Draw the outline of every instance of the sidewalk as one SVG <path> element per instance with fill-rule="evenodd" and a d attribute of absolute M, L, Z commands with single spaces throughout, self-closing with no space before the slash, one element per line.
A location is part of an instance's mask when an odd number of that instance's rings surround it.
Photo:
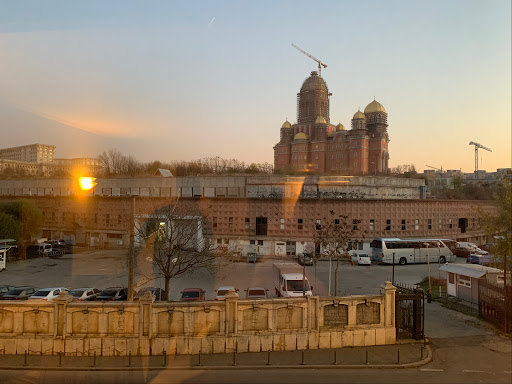
<path fill-rule="evenodd" d="M 257 367 L 263 369 L 313 368 L 317 369 L 392 368 L 408 368 L 420 366 L 426 364 L 432 360 L 432 351 L 429 346 L 423 349 L 423 343 L 413 342 L 388 346 L 356 347 L 349 347 L 337 349 L 331 349 L 296 351 L 280 351 L 272 352 L 215 354 L 209 355 L 149 356 L 121 356 L 117 357 L 83 356 L 0 355 L 0 370 L 6 369 L 13 370 L 80 370 L 84 371 L 97 370 L 105 371 L 130 370 L 156 370 L 179 369 L 183 370 L 198 369 L 253 369 Z"/>

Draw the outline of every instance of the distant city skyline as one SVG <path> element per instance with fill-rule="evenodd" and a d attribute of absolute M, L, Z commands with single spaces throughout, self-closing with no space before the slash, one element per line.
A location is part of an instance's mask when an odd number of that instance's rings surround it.
<path fill-rule="evenodd" d="M 505 0 L 408 2 L 400 1 L 327 2 L 313 5 L 307 1 L 190 3 L 121 1 L 100 2 L 36 1 L 0 2 L 0 123 L 4 137 L 1 148 L 37 143 L 56 144 L 56 157 L 94 156 L 113 147 L 142 161 L 192 160 L 207 157 L 236 158 L 245 162 L 273 162 L 273 147 L 279 140 L 279 130 L 284 121 L 296 122 L 296 93 L 317 64 L 290 46 L 294 43 L 329 65 L 321 72 L 332 94 L 330 120 L 349 128 L 352 115 L 375 98 L 389 111 L 390 167 L 413 163 L 420 172 L 427 165 L 470 172 L 474 171 L 474 147 L 468 144 L 472 140 L 492 149 L 492 153 L 481 150 L 479 168 L 490 171 L 511 166 L 511 3 Z"/>

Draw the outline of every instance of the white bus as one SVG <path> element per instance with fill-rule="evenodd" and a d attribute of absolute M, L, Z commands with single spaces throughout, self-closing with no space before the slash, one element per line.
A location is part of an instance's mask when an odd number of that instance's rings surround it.
<path fill-rule="evenodd" d="M 375 261 L 390 264 L 396 263 L 402 265 L 416 263 L 425 263 L 429 262 L 438 263 L 453 262 L 457 258 L 452 253 L 448 247 L 444 244 L 442 239 L 422 238 L 405 239 L 393 238 L 375 238 L 372 242 L 372 260 Z"/>

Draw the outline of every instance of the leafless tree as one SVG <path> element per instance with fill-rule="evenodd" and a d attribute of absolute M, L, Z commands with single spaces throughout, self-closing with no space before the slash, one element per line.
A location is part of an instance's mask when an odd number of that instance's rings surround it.
<path fill-rule="evenodd" d="M 204 215 L 197 209 L 192 208 L 178 199 L 173 203 L 153 210 L 144 221 L 135 224 L 135 236 L 138 244 L 143 243 L 152 254 L 148 258 L 158 269 L 164 279 L 164 297 L 168 299 L 171 278 L 183 275 L 190 275 L 199 270 L 203 269 L 214 275 L 228 263 L 229 249 L 218 250 L 216 244 L 209 235 L 209 226 Z"/>
<path fill-rule="evenodd" d="M 340 266 L 340 261 L 350 259 L 349 251 L 350 249 L 350 243 L 355 237 L 357 231 L 359 231 L 360 220 L 353 219 L 351 220 L 345 215 L 336 215 L 331 210 L 329 218 L 324 217 L 323 222 L 316 222 L 316 231 L 314 237 L 315 244 L 321 246 L 321 254 L 331 259 L 336 260 L 335 276 L 334 281 L 334 293 L 338 296 L 338 273 Z"/>

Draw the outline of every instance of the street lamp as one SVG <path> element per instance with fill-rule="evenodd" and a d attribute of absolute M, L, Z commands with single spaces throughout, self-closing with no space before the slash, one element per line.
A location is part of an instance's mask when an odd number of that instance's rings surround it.
<path fill-rule="evenodd" d="M 430 267 L 429 250 L 429 246 L 428 242 L 427 242 L 423 244 L 426 245 L 426 252 L 428 268 L 428 275 L 429 285 L 427 297 L 427 302 L 430 303 L 431 301 L 431 278 Z"/>

